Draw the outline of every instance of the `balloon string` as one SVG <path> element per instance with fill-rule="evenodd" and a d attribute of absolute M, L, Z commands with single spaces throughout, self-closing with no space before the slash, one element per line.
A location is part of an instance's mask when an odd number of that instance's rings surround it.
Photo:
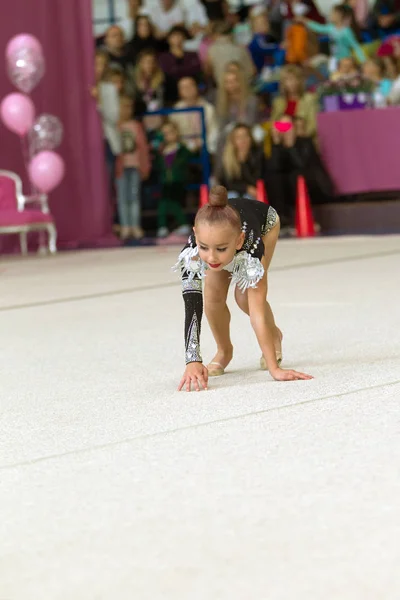
<path fill-rule="evenodd" d="M 30 192 L 32 196 L 38 194 L 38 190 L 35 187 L 30 178 L 29 171 L 29 164 L 31 159 L 29 145 L 28 136 L 27 134 L 21 137 L 21 145 L 23 160 L 26 172 L 30 187 Z"/>

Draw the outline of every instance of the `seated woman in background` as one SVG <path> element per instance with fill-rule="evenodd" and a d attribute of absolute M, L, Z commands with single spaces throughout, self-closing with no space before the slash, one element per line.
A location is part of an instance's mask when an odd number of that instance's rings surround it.
<path fill-rule="evenodd" d="M 304 176 L 312 204 L 318 204 L 328 202 L 333 196 L 333 186 L 330 178 L 316 150 L 311 137 L 306 135 L 306 123 L 304 119 L 284 117 L 281 120 L 292 124 L 291 128 L 284 133 L 279 132 L 274 126 L 272 130 L 273 144 L 267 179 L 267 187 L 268 197 L 271 204 L 279 206 L 282 225 L 286 227 L 293 225 L 294 213 L 297 191 L 297 182 L 299 174 Z"/>
<path fill-rule="evenodd" d="M 178 81 L 183 77 L 198 77 L 201 73 L 201 65 L 197 53 L 193 52 L 188 52 L 184 50 L 184 43 L 189 37 L 185 28 L 181 26 L 175 26 L 170 31 L 167 39 L 169 47 L 169 51 L 160 55 L 160 65 L 166 76 L 165 99 L 166 104 L 170 105 L 174 103 L 178 100 Z"/>
<path fill-rule="evenodd" d="M 136 114 L 140 115 L 146 112 L 151 112 L 163 108 L 164 86 L 164 75 L 160 68 L 155 51 L 148 49 L 141 52 L 138 58 L 134 76 L 134 91 Z M 144 122 L 145 130 L 152 131 L 159 127 L 161 123 L 161 117 L 145 117 Z"/>
<path fill-rule="evenodd" d="M 220 120 L 220 126 L 222 133 L 227 126 L 231 126 L 238 121 L 247 125 L 252 126 L 256 124 L 258 120 L 258 101 L 255 95 L 251 93 L 245 74 L 242 69 L 238 66 L 236 72 L 232 67 L 232 62 L 228 70 L 225 74 L 217 93 L 217 113 Z"/>
<path fill-rule="evenodd" d="M 255 199 L 257 198 L 257 181 L 264 178 L 266 169 L 266 162 L 262 148 L 256 145 L 252 136 L 251 129 L 245 124 L 239 123 L 232 130 L 227 139 L 223 153 L 222 162 L 218 168 L 216 174 L 216 178 L 219 184 L 227 188 L 231 197 L 239 195 L 246 195 Z"/>
<path fill-rule="evenodd" d="M 275 98 L 272 104 L 271 119 L 272 122 L 281 120 L 284 116 L 292 118 L 296 117 L 300 117 L 304 120 L 305 126 L 305 132 L 307 136 L 314 137 L 316 133 L 316 118 L 318 110 L 318 104 L 315 94 L 306 92 L 303 74 L 300 68 L 296 66 L 289 65 L 282 69 L 280 77 L 280 95 Z"/>
<path fill-rule="evenodd" d="M 125 38 L 123 30 L 118 25 L 112 25 L 107 29 L 104 40 L 104 46 L 102 49 L 107 53 L 110 64 L 118 64 L 127 73 L 129 66 L 131 63 L 130 59 L 127 54 L 126 49 Z"/>
<path fill-rule="evenodd" d="M 126 45 L 126 53 L 131 63 L 136 64 L 139 54 L 145 50 L 152 50 L 155 52 L 159 51 L 160 43 L 155 36 L 154 32 L 154 28 L 148 15 L 139 15 L 136 20 L 135 27 L 135 34 L 132 40 Z"/>

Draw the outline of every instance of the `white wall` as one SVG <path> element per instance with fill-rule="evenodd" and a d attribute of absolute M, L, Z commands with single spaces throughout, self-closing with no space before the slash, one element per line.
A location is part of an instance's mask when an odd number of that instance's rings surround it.
<path fill-rule="evenodd" d="M 108 1 L 106 0 L 93 0 L 93 18 L 96 19 L 108 18 L 109 14 Z M 127 0 L 114 0 L 115 10 L 117 18 L 122 18 L 126 17 L 127 13 Z M 101 25 L 94 25 L 94 30 L 96 34 L 101 34 L 107 27 L 106 23 Z"/>

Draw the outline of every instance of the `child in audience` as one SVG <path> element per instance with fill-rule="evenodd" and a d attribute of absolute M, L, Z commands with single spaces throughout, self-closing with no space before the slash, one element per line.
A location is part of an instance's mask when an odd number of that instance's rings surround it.
<path fill-rule="evenodd" d="M 117 89 L 119 95 L 123 94 L 125 90 L 126 78 L 124 71 L 117 64 L 109 68 L 108 73 L 107 81 L 111 82 Z"/>
<path fill-rule="evenodd" d="M 141 196 L 141 181 L 149 176 L 151 164 L 149 150 L 145 134 L 141 123 L 131 118 L 134 110 L 133 101 L 129 96 L 123 95 L 120 101 L 120 128 L 122 140 L 122 152 L 117 162 L 117 191 L 118 209 L 121 228 L 121 239 L 132 237 L 136 239 L 141 239 L 144 233 L 141 227 L 141 210 L 140 206 Z"/>
<path fill-rule="evenodd" d="M 158 228 L 157 237 L 162 238 L 168 236 L 169 232 L 167 220 L 168 215 L 172 215 L 174 218 L 178 227 L 174 232 L 178 235 L 188 235 L 191 230 L 187 223 L 183 208 L 184 203 L 186 196 L 186 187 L 188 179 L 189 167 L 190 162 L 193 157 L 190 151 L 181 143 L 179 130 L 177 124 L 172 122 L 168 121 L 162 126 L 161 130 L 163 137 L 163 145 L 161 151 L 156 156 L 155 167 L 160 179 L 161 185 L 161 197 L 158 207 Z"/>
<path fill-rule="evenodd" d="M 358 75 L 358 70 L 356 62 L 353 57 L 346 57 L 339 60 L 338 70 L 331 74 L 330 78 L 332 81 L 336 81 L 340 80 L 349 79 Z"/>
<path fill-rule="evenodd" d="M 352 10 L 347 5 L 337 5 L 332 8 L 330 19 L 330 23 L 325 25 L 300 17 L 309 29 L 319 34 L 324 34 L 328 35 L 333 46 L 333 56 L 337 61 L 350 56 L 354 52 L 361 63 L 365 62 L 366 57 L 350 26 L 352 14 Z"/>
<path fill-rule="evenodd" d="M 264 10 L 257 7 L 251 11 L 251 24 L 253 35 L 252 39 L 248 47 L 249 50 L 258 73 L 260 73 L 265 66 L 269 67 L 273 66 L 273 56 L 277 46 L 277 41 L 274 36 L 270 34 L 270 28 L 267 14 Z"/>
<path fill-rule="evenodd" d="M 382 61 L 377 58 L 373 59 L 368 59 L 363 66 L 363 73 L 364 77 L 375 85 L 374 97 L 375 107 L 380 108 L 387 105 L 387 99 L 389 96 L 394 82 L 384 76 L 384 67 Z"/>

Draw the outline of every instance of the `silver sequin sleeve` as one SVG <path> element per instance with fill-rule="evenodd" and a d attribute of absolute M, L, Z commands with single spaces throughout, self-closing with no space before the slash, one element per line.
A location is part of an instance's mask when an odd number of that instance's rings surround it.
<path fill-rule="evenodd" d="M 182 290 L 185 307 L 185 358 L 186 364 L 193 362 L 202 362 L 200 347 L 200 341 L 201 323 L 203 311 L 203 301 L 202 280 L 196 276 L 190 280 L 187 276 L 187 272 L 182 272 Z"/>

